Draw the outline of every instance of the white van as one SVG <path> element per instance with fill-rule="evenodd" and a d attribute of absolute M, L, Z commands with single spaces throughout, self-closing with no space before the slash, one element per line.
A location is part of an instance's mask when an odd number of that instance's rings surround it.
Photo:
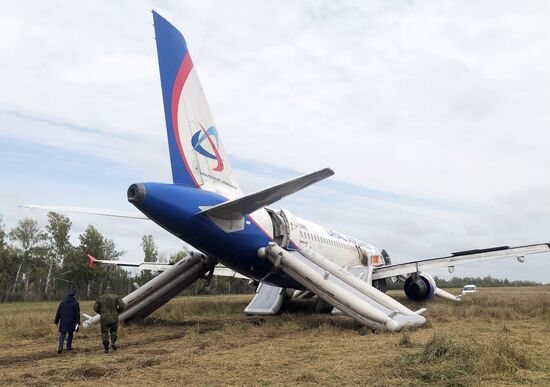
<path fill-rule="evenodd" d="M 478 291 L 476 285 L 465 285 L 462 290 L 462 295 L 469 293 L 476 293 Z"/>

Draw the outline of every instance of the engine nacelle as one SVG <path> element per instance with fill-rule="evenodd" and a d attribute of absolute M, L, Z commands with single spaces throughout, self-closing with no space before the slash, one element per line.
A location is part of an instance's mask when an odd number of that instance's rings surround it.
<path fill-rule="evenodd" d="M 432 277 L 427 274 L 423 273 L 419 273 L 418 275 L 413 275 L 409 276 L 405 282 L 404 287 L 404 291 L 408 298 L 415 301 L 423 301 L 431 299 L 434 295 L 436 290 L 436 284 Z"/>

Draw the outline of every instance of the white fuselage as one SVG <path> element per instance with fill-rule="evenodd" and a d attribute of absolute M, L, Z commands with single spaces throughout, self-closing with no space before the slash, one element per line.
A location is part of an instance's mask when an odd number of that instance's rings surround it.
<path fill-rule="evenodd" d="M 384 262 L 379 249 L 370 244 L 341 233 L 332 230 L 304 219 L 299 218 L 293 215 L 287 210 L 282 209 L 279 213 L 284 220 L 286 231 L 288 238 L 283 242 L 284 247 L 288 245 L 290 250 L 294 246 L 300 249 L 310 248 L 342 267 L 351 266 L 365 266 L 370 255 L 372 264 L 376 266 L 384 264 Z M 273 239 L 273 229 L 272 220 L 265 209 L 261 209 L 251 214 L 251 218 Z"/>

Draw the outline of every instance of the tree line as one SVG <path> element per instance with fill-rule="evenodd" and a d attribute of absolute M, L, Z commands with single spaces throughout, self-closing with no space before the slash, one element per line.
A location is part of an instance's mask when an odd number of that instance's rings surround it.
<path fill-rule="evenodd" d="M 27 218 L 20 220 L 14 228 L 7 231 L 0 216 L 0 302 L 19 300 L 46 300 L 62 298 L 70 290 L 76 290 L 80 299 L 94 299 L 105 292 L 108 286 L 114 292 L 123 296 L 133 291 L 135 284 L 142 285 L 151 279 L 156 273 L 145 271 L 131 273 L 118 266 L 97 264 L 90 269 L 87 258 L 87 253 L 100 260 L 118 260 L 125 252 L 118 249 L 114 241 L 101 234 L 93 225 L 89 225 L 82 234 L 78 235 L 78 245 L 73 245 L 70 240 L 72 221 L 67 217 L 54 211 L 47 214 L 47 224 L 42 227 L 35 219 Z M 213 277 L 210 282 L 199 280 L 181 293 L 185 295 L 240 293 L 250 293 L 254 291 L 246 280 L 224 277 Z M 542 285 L 532 281 L 511 281 L 488 276 L 483 278 L 457 277 L 447 280 L 433 277 L 438 286 L 444 288 L 460 288 L 468 284 L 484 287 L 520 286 Z M 144 262 L 167 262 L 174 263 L 187 256 L 188 251 L 184 248 L 166 257 L 160 255 L 152 235 L 142 235 L 141 244 Z M 389 282 L 389 289 L 401 288 L 403 284 L 393 284 Z"/>
<path fill-rule="evenodd" d="M 447 288 L 461 288 L 466 285 L 475 285 L 478 287 L 510 287 L 533 286 L 541 286 L 543 283 L 532 281 L 516 280 L 500 279 L 489 276 L 483 277 L 453 277 L 449 280 L 442 279 L 435 276 L 434 279 L 438 287 Z"/>
<path fill-rule="evenodd" d="M 87 253 L 100 260 L 118 260 L 125 252 L 118 249 L 114 241 L 105 236 L 91 224 L 78 237 L 78 245 L 73 245 L 70 240 L 72 222 L 67 216 L 54 212 L 48 212 L 47 223 L 43 228 L 36 220 L 29 218 L 20 219 L 16 226 L 8 231 L 0 218 L 0 302 L 22 300 L 46 300 L 63 298 L 69 289 L 76 290 L 79 299 L 94 299 L 105 292 L 108 286 L 113 292 L 123 296 L 134 290 L 134 284 L 142 285 L 156 274 L 149 271 L 142 271 L 133 274 L 118 266 L 97 264 L 91 269 L 88 263 Z M 198 281 L 181 294 L 212 294 L 253 292 L 246 281 L 234 278 L 214 277 L 210 283 Z M 145 262 L 157 262 L 161 261 L 174 263 L 187 256 L 188 251 L 184 248 L 166 257 L 160 256 L 152 235 L 142 235 L 141 244 Z"/>

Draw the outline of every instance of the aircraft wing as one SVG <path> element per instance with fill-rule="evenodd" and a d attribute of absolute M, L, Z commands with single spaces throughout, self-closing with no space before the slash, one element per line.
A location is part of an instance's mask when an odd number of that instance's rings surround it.
<path fill-rule="evenodd" d="M 251 279 L 223 265 L 219 264 L 217 264 L 214 269 L 214 276 L 230 277 L 244 279 Z"/>
<path fill-rule="evenodd" d="M 134 267 L 143 270 L 147 270 L 160 272 L 168 269 L 174 265 L 168 263 L 146 262 L 133 262 L 114 260 L 99 260 L 88 254 L 88 258 L 91 269 L 94 267 L 96 263 L 113 265 L 125 267 Z M 244 279 L 249 279 L 249 278 L 221 264 L 217 264 L 214 269 L 214 276 L 230 277 Z"/>
<path fill-rule="evenodd" d="M 67 206 L 45 205 L 40 205 L 28 204 L 20 206 L 24 208 L 35 209 L 43 209 L 52 211 L 65 212 L 70 212 L 90 214 L 95 215 L 115 217 L 137 219 L 150 220 L 146 216 L 139 212 L 133 210 L 117 209 L 101 209 L 95 208 L 75 207 Z"/>
<path fill-rule="evenodd" d="M 515 247 L 504 246 L 492 248 L 463 251 L 452 253 L 451 256 L 414 261 L 405 263 L 376 267 L 373 268 L 373 279 L 377 279 L 393 277 L 442 268 L 447 268 L 451 273 L 454 269 L 454 265 L 458 265 L 485 261 L 488 260 L 515 257 L 522 263 L 526 255 L 548 252 L 550 251 L 550 244 L 544 243 L 531 245 Z"/>

